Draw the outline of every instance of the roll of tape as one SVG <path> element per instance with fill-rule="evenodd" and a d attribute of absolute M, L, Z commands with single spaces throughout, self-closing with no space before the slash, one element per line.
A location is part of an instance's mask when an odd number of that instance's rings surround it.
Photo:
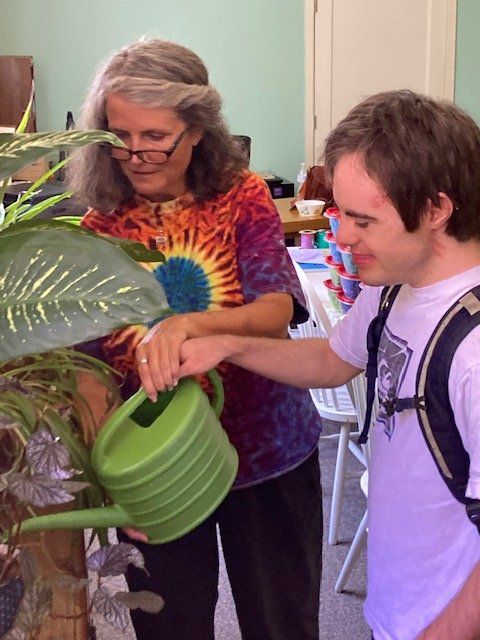
<path fill-rule="evenodd" d="M 300 244 L 302 248 L 314 248 L 314 242 L 316 231 L 314 230 L 299 230 L 300 238 Z"/>

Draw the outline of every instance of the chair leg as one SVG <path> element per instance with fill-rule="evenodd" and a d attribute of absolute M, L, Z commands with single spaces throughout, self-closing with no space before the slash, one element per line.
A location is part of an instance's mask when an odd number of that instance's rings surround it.
<path fill-rule="evenodd" d="M 366 511 L 361 521 L 351 545 L 336 583 L 334 588 L 336 593 L 340 593 L 344 588 L 353 568 L 355 562 L 359 556 L 366 543 L 367 533 L 367 511 Z"/>
<path fill-rule="evenodd" d="M 349 443 L 350 424 L 343 424 L 340 429 L 333 486 L 332 501 L 328 539 L 328 543 L 331 545 L 337 544 L 338 538 L 338 534 L 343 496 L 345 479 L 345 467 L 346 455 Z"/>
<path fill-rule="evenodd" d="M 363 448 L 361 447 L 351 440 L 349 440 L 348 446 L 350 451 L 354 456 L 362 465 L 366 467 L 367 463 L 365 455 L 363 451 Z"/>

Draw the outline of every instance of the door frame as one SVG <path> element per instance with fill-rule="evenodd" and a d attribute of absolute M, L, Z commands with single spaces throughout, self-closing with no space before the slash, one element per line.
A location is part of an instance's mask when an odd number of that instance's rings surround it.
<path fill-rule="evenodd" d="M 332 74 L 333 0 L 304 0 L 305 28 L 305 155 L 307 166 L 319 163 L 315 148 L 315 141 L 318 136 L 323 140 L 332 128 Z M 457 0 L 429 0 L 428 64 L 427 69 L 427 94 L 439 98 L 454 100 L 455 78 L 456 27 L 457 11 Z M 321 84 L 323 91 L 318 91 Z M 316 39 L 320 40 L 316 47 Z"/>

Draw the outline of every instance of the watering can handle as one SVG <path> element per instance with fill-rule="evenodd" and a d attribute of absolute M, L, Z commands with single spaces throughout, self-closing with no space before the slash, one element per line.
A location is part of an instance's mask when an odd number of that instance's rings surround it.
<path fill-rule="evenodd" d="M 210 380 L 213 390 L 212 407 L 218 419 L 219 418 L 223 408 L 224 402 L 224 392 L 223 387 L 220 376 L 215 369 L 212 369 L 206 374 Z"/>
<path fill-rule="evenodd" d="M 224 398 L 223 386 L 220 378 L 216 370 L 212 369 L 206 373 L 211 382 L 213 390 L 212 407 L 217 417 L 219 417 L 223 408 Z M 140 388 L 140 390 L 124 402 L 117 410 L 116 415 L 128 416 L 146 400 L 147 396 L 143 388 Z M 100 433 L 104 431 L 103 429 Z"/>

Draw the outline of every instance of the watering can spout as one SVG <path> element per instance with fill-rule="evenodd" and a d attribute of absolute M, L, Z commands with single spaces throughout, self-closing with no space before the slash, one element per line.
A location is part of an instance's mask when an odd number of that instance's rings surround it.
<path fill-rule="evenodd" d="M 26 533 L 39 530 L 126 527 L 130 526 L 143 532 L 152 544 L 165 543 L 184 535 L 200 524 L 215 510 L 231 488 L 238 470 L 238 457 L 218 419 L 223 405 L 223 389 L 218 375 L 211 371 L 210 378 L 215 392 L 212 404 L 195 380 L 183 378 L 174 391 L 161 394 L 156 402 L 152 403 L 142 388 L 118 408 L 108 419 L 99 433 L 92 450 L 91 463 L 99 483 L 113 504 L 106 507 L 49 514 L 27 519 L 20 524 L 21 531 Z"/>
<path fill-rule="evenodd" d="M 121 506 L 115 504 L 106 507 L 87 509 L 83 509 L 60 513 L 48 514 L 30 518 L 22 522 L 21 527 L 21 532 L 26 533 L 39 530 L 66 529 L 100 528 L 132 526 L 131 517 L 123 510 Z"/>

